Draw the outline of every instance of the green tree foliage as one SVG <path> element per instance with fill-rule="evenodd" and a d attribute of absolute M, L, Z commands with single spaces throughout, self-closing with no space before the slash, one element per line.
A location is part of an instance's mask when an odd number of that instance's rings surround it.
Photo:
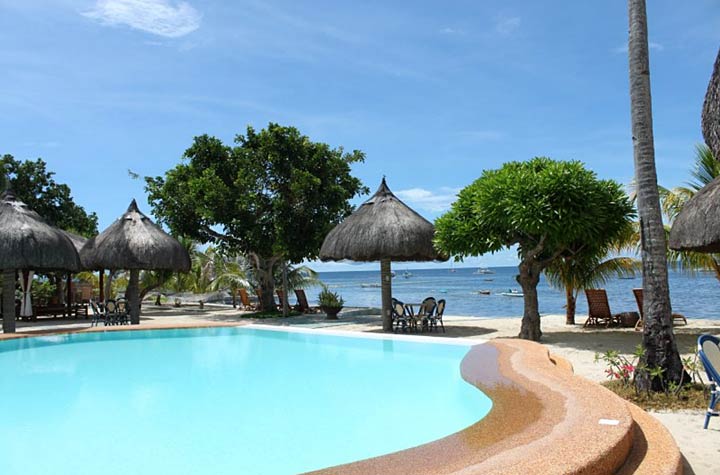
<path fill-rule="evenodd" d="M 450 211 L 436 220 L 436 242 L 440 250 L 459 257 L 484 254 L 517 245 L 520 260 L 518 281 L 524 292 L 524 312 L 520 334 L 521 338 L 539 340 L 541 336 L 540 321 L 536 288 L 542 271 L 564 254 L 581 249 L 588 243 L 598 247 L 607 246 L 621 235 L 633 218 L 632 205 L 619 184 L 611 180 L 600 180 L 579 161 L 556 161 L 543 157 L 537 157 L 525 162 L 508 162 L 501 169 L 485 171 L 479 179 L 462 190 Z"/>
<path fill-rule="evenodd" d="M 51 224 L 65 230 L 72 231 L 87 237 L 97 234 L 97 217 L 95 213 L 87 213 L 83 207 L 76 204 L 73 200 L 70 189 L 67 185 L 57 183 L 54 179 L 54 172 L 47 171 L 47 165 L 42 159 L 22 161 L 17 160 L 11 155 L 2 155 L 2 163 L 5 176 L 0 176 L 0 185 L 4 190 L 7 184 L 5 179 L 9 179 L 9 184 L 16 196 Z"/>
<path fill-rule="evenodd" d="M 313 142 L 296 129 L 272 124 L 258 133 L 250 126 L 244 135 L 237 135 L 234 147 L 226 146 L 219 139 L 205 135 L 196 138 L 184 155 L 185 161 L 167 172 L 164 177 L 146 178 L 146 187 L 154 214 L 176 234 L 184 235 L 204 243 L 213 242 L 226 252 L 247 255 L 259 280 L 263 296 L 263 309 L 273 308 L 274 281 L 273 274 L 275 266 L 285 260 L 293 264 L 317 257 L 322 241 L 331 228 L 351 212 L 350 198 L 367 191 L 360 181 L 351 175 L 351 164 L 364 161 L 363 152 L 345 153 L 342 148 L 333 149 L 323 143 Z"/>

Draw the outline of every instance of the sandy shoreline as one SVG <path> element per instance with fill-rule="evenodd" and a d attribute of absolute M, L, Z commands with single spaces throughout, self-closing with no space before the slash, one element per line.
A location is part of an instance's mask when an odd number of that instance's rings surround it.
<path fill-rule="evenodd" d="M 576 374 L 596 382 L 606 380 L 603 363 L 595 363 L 595 355 L 612 349 L 630 355 L 641 341 L 641 333 L 631 329 L 585 329 L 581 327 L 586 317 L 579 315 L 575 320 L 581 324 L 571 326 L 565 325 L 565 315 L 542 316 L 543 343 L 553 352 L 569 360 L 573 365 Z M 686 460 L 686 473 L 707 474 L 716 473 L 717 458 L 720 453 L 720 419 L 712 419 L 709 430 L 702 430 L 704 410 L 669 413 L 651 413 L 669 429 L 679 446 Z M 517 336 L 520 326 L 520 318 L 445 317 L 447 333 L 431 334 L 435 336 L 458 337 L 477 339 L 512 338 Z M 241 317 L 241 312 L 229 309 L 186 307 L 179 309 L 163 308 L 159 309 L 149 306 L 144 309 L 143 321 L 171 325 L 186 325 L 195 322 L 247 322 L 252 320 Z M 267 319 L 253 321 L 257 323 L 276 325 L 287 325 L 310 328 L 326 328 L 346 331 L 381 332 L 380 316 L 353 315 L 342 318 L 342 314 L 338 322 L 330 322 L 319 316 L 303 316 L 284 319 Z M 694 352 L 697 336 L 702 333 L 720 334 L 720 321 L 690 319 L 688 325 L 675 327 L 678 347 L 683 355 Z M 18 332 L 57 330 L 72 328 L 82 329 L 90 326 L 88 321 L 67 322 L 62 320 L 28 323 L 18 322 Z"/>

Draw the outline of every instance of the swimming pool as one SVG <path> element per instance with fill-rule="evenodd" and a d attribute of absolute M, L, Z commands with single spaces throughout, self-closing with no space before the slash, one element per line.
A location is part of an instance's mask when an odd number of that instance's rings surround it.
<path fill-rule="evenodd" d="M 353 337 L 241 327 L 84 333 L 0 341 L 0 385 L 5 412 L 0 420 L 0 474 L 66 474 L 95 473 L 112 474 L 203 473 L 212 474 L 297 473 L 355 461 L 413 447 L 457 432 L 485 417 L 492 405 L 490 399 L 460 377 L 460 362 L 469 349 L 468 344 L 442 344 L 387 338 Z"/>

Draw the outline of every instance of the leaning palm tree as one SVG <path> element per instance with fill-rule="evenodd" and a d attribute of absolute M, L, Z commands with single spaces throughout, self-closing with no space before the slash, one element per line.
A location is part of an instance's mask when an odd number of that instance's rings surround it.
<path fill-rule="evenodd" d="M 618 277 L 633 276 L 642 269 L 642 263 L 638 259 L 616 255 L 632 248 L 634 240 L 634 228 L 630 223 L 617 241 L 607 246 L 593 246 L 589 243 L 582 243 L 573 251 L 567 253 L 554 261 L 544 271 L 550 285 L 554 287 L 565 291 L 566 299 L 566 324 L 574 326 L 577 297 L 580 290 L 584 289 L 604 286 L 610 278 Z"/>
<path fill-rule="evenodd" d="M 632 135 L 634 153 L 635 175 L 637 186 L 637 204 L 641 236 L 641 254 L 643 265 L 644 314 L 645 320 L 642 343 L 645 350 L 642 362 L 646 367 L 663 369 L 662 378 L 668 381 L 679 382 L 683 375 L 683 368 L 673 333 L 666 253 L 667 246 L 660 205 L 655 158 L 652 117 L 646 4 L 645 0 L 628 0 L 629 22 L 629 69 Z M 635 379 L 640 389 L 662 389 L 664 382 L 645 373 Z"/>

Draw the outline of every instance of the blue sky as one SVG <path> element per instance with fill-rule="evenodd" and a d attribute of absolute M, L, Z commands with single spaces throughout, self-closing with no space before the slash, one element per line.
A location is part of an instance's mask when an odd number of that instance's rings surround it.
<path fill-rule="evenodd" d="M 444 2 L 403 1 L 83 0 L 0 0 L 0 151 L 22 159 L 44 158 L 61 182 L 69 183 L 77 202 L 99 214 L 101 230 L 122 213 L 133 197 L 149 212 L 142 183 L 128 178 L 128 168 L 143 175 L 157 175 L 174 166 L 195 135 L 208 133 L 229 142 L 250 123 L 260 129 L 270 121 L 296 126 L 314 140 L 367 152 L 367 161 L 355 167 L 355 172 L 373 191 L 384 174 L 393 190 L 431 221 L 449 207 L 455 193 L 489 168 L 539 155 L 583 161 L 600 176 L 629 184 L 633 174 L 627 70 L 627 2 L 448 1 Z M 687 181 L 694 145 L 700 141 L 700 109 L 720 38 L 720 2 L 707 0 L 684 2 L 654 0 L 648 5 L 658 180 L 667 187 Z M 510 251 L 466 261 L 470 264 L 511 265 L 517 260 Z M 320 269 L 364 268 L 340 264 Z"/>

